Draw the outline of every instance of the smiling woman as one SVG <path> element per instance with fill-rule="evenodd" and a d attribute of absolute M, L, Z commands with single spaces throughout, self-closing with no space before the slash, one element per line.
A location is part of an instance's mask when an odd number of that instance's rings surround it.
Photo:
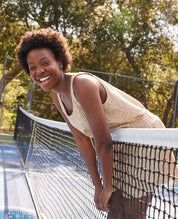
<path fill-rule="evenodd" d="M 29 68 L 31 78 L 39 85 L 45 90 L 48 91 L 52 90 L 55 91 L 55 87 L 59 84 L 60 84 L 60 79 L 63 75 L 62 69 L 63 67 L 62 63 L 60 60 L 56 60 L 54 55 L 52 51 L 50 49 L 46 48 L 43 48 L 39 49 L 34 49 L 29 52 L 27 56 L 27 61 Z"/>
<path fill-rule="evenodd" d="M 52 51 L 54 55 L 56 60 L 61 60 L 63 64 L 63 71 L 66 71 L 70 69 L 70 65 L 72 64 L 72 58 L 70 53 L 69 52 L 67 44 L 67 39 L 59 32 L 48 29 L 39 29 L 41 30 L 27 32 L 25 36 L 22 36 L 21 41 L 17 49 L 18 50 L 17 55 L 20 63 L 27 74 L 29 74 L 29 67 L 27 61 L 27 54 L 33 49 L 44 48 L 48 48 Z"/>
<path fill-rule="evenodd" d="M 114 186 L 112 181 L 113 169 L 113 144 L 110 133 L 117 128 L 164 128 L 163 124 L 159 118 L 151 113 L 138 101 L 132 97 L 97 77 L 91 74 L 82 72 L 78 73 L 66 73 L 70 68 L 72 61 L 67 45 L 67 40 L 61 34 L 54 30 L 44 29 L 35 31 L 28 32 L 21 39 L 18 49 L 18 59 L 26 73 L 30 75 L 33 80 L 46 91 L 52 91 L 53 100 L 57 108 L 67 123 L 74 137 L 81 154 L 85 161 L 95 187 L 95 194 L 94 199 L 97 209 L 109 212 L 108 218 L 123 218 L 133 215 L 137 218 L 145 218 L 148 205 L 151 199 L 151 195 L 154 191 L 145 182 L 140 189 L 144 192 L 137 194 L 132 195 L 129 188 L 127 198 L 121 184 L 113 191 Z M 96 158 L 96 152 L 99 160 L 102 171 L 103 183 L 100 178 Z M 146 175 L 135 172 L 136 179 L 142 179 Z M 122 183 L 127 184 L 127 179 L 122 178 Z M 149 164 L 152 168 L 154 164 Z M 94 140 L 94 147 L 92 137 Z"/>

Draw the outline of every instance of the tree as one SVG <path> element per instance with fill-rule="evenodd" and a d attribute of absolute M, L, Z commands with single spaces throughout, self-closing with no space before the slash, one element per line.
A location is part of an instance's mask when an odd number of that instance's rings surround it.
<path fill-rule="evenodd" d="M 14 68 L 13 66 L 11 70 L 6 73 L 4 78 L 2 77 L 0 81 L 0 85 L 2 85 L 2 93 L 5 87 L 9 83 L 14 79 L 12 78 L 15 78 L 17 74 L 19 74 L 22 70 L 21 66 L 19 65 L 21 64 L 15 64 Z"/>
<path fill-rule="evenodd" d="M 168 38 L 165 32 L 162 31 L 162 22 L 172 25 L 176 24 L 175 9 L 176 1 L 135 1 L 117 1 L 117 9 L 114 10 L 110 1 L 101 7 L 96 7 L 94 16 L 91 16 L 89 25 L 84 32 L 85 33 L 84 38 L 74 40 L 77 42 L 78 48 L 77 54 L 74 55 L 77 57 L 75 63 L 81 67 L 95 70 L 110 71 L 133 76 L 150 80 L 159 80 L 168 81 L 171 83 L 176 83 L 176 78 L 172 76 L 176 74 L 176 68 L 175 64 L 177 59 L 176 53 L 173 49 L 173 45 Z M 157 105 L 154 107 L 149 98 L 150 96 L 148 92 L 154 89 L 154 92 L 160 93 L 160 90 L 156 89 L 154 85 L 149 84 L 143 81 L 128 86 L 126 81 L 120 85 L 120 88 L 125 89 L 135 96 L 147 107 L 151 108 L 156 113 L 155 109 L 161 108 L 159 115 L 163 118 L 167 111 L 165 109 L 169 96 L 173 95 L 173 89 L 168 89 L 167 91 L 163 88 L 162 93 L 165 97 L 165 99 L 162 98 L 162 102 L 161 106 Z M 155 98 L 158 97 L 155 93 Z M 158 74 L 160 77 L 156 77 Z M 160 103 L 160 101 L 155 102 Z"/>
<path fill-rule="evenodd" d="M 5 58 L 5 54 L 8 53 L 8 57 L 11 58 L 16 58 L 16 48 L 19 41 L 20 37 L 24 32 L 28 30 L 28 28 L 23 23 L 19 21 L 18 17 L 15 16 L 16 6 L 16 1 L 13 2 L 13 4 L 7 4 L 7 1 L 1 1 L 0 6 L 0 20 L 1 18 L 0 27 L 0 56 Z M 20 65 L 16 63 L 14 66 L 12 62 L 8 60 L 7 64 L 6 65 L 6 73 L 5 77 L 6 78 L 1 78 L 0 83 L 0 85 L 3 79 L 4 79 L 3 84 L 3 90 L 8 83 L 20 73 L 22 69 L 21 69 Z M 5 82 L 6 79 L 6 84 Z"/>
<path fill-rule="evenodd" d="M 69 39 L 69 43 L 74 60 L 73 67 L 87 69 L 111 72 L 118 74 L 134 76 L 138 78 L 143 78 L 146 80 L 164 80 L 172 83 L 176 83 L 176 76 L 175 78 L 177 54 L 173 49 L 173 45 L 168 36 L 164 31 L 161 24 L 174 25 L 177 23 L 176 14 L 175 0 L 165 1 L 167 0 L 147 0 L 143 1 L 133 0 L 118 1 L 110 0 L 92 0 L 88 1 L 76 0 L 54 0 L 50 1 L 44 0 L 31 1 L 17 0 L 8 1 L 2 0 L 0 15 L 6 22 L 1 24 L 3 46 L 1 52 L 10 51 L 14 51 L 10 54 L 15 54 L 15 48 L 19 39 L 21 34 L 27 30 L 33 28 L 48 27 L 56 29 L 60 31 Z M 166 107 L 169 99 L 174 94 L 174 89 L 170 89 L 163 86 L 159 88 L 153 84 L 142 80 L 138 83 L 128 83 L 128 80 L 114 77 L 113 84 L 117 84 L 120 88 L 128 92 L 142 101 L 142 103 L 154 112 L 159 108 L 161 118 L 167 112 Z M 6 33 L 10 33 L 9 38 L 14 44 L 6 43 L 8 37 Z M 40 96 L 42 91 L 36 90 L 35 96 Z M 152 101 L 153 98 L 157 104 L 155 107 Z M 17 27 L 16 36 L 12 34 Z M 164 98 L 159 96 L 160 92 Z"/>

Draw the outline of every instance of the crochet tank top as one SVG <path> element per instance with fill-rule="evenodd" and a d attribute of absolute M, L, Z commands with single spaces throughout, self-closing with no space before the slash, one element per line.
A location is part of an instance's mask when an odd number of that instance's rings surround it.
<path fill-rule="evenodd" d="M 88 124 L 87 118 L 84 111 L 82 107 L 75 97 L 73 90 L 73 81 L 76 76 L 80 74 L 87 74 L 95 78 L 102 84 L 105 89 L 107 94 L 107 98 L 103 106 L 106 118 L 110 131 L 111 132 L 118 128 L 146 128 L 163 127 L 163 125 L 159 123 L 159 118 L 148 111 L 144 107 L 141 103 L 134 98 L 120 90 L 114 87 L 110 84 L 99 78 L 94 75 L 87 73 L 82 72 L 78 73 L 74 73 L 71 78 L 71 82 L 70 89 L 72 101 L 73 109 L 72 114 L 68 115 L 65 109 L 61 99 L 59 95 L 58 96 L 59 103 L 63 112 L 70 122 L 72 126 L 73 126 L 87 136 L 92 137 L 92 133 Z M 157 125 L 153 124 L 157 120 Z"/>

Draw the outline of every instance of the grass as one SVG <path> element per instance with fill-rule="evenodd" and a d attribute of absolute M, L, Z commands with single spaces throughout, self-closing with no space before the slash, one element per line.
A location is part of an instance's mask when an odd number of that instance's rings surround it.
<path fill-rule="evenodd" d="M 1 134 L 0 132 L 0 141 L 14 141 L 13 136 L 14 135 L 6 134 Z"/>

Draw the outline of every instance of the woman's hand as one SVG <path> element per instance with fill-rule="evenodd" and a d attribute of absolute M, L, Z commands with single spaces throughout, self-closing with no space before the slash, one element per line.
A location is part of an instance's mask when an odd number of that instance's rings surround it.
<path fill-rule="evenodd" d="M 103 189 L 102 183 L 100 186 L 95 187 L 95 194 L 94 199 L 95 205 L 98 210 L 102 210 L 99 208 L 99 196 L 101 193 Z"/>
<path fill-rule="evenodd" d="M 99 197 L 98 202 L 99 200 L 99 208 L 97 209 L 108 212 L 110 207 L 109 202 L 110 196 L 111 198 L 112 191 L 112 187 L 110 188 L 103 188 L 103 189 L 100 194 Z"/>

